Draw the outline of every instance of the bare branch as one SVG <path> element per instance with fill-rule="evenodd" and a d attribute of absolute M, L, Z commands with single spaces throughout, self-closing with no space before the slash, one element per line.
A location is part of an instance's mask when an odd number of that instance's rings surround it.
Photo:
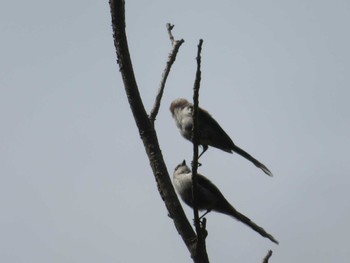
<path fill-rule="evenodd" d="M 153 108 L 151 111 L 149 118 L 153 124 L 155 120 L 159 110 L 161 101 L 165 86 L 166 81 L 170 72 L 170 70 L 172 66 L 175 61 L 178 51 L 180 47 L 184 41 L 183 39 L 179 40 L 174 40 L 174 38 L 171 31 L 174 27 L 175 26 L 168 23 L 167 26 L 168 33 L 172 44 L 172 49 L 169 54 L 165 69 L 164 70 L 162 76 L 159 89 L 155 100 Z"/>
<path fill-rule="evenodd" d="M 268 263 L 269 259 L 272 255 L 272 250 L 269 250 L 267 254 L 263 260 L 262 263 Z"/>
<path fill-rule="evenodd" d="M 196 238 L 196 235 L 187 219 L 181 206 L 171 182 L 162 154 L 159 145 L 157 136 L 153 126 L 146 113 L 138 88 L 135 77 L 129 52 L 125 29 L 125 1 L 121 0 L 109 0 L 112 22 L 114 42 L 116 50 L 119 67 L 122 77 L 127 97 L 136 123 L 142 140 L 154 175 L 157 183 L 159 192 L 165 204 L 169 214 L 173 221 L 178 232 L 181 236 L 195 262 L 201 262 L 195 260 L 194 250 Z"/>
<path fill-rule="evenodd" d="M 202 262 L 209 262 L 208 256 L 206 250 L 205 239 L 207 235 L 205 227 L 205 220 L 201 227 L 198 211 L 197 181 L 198 156 L 199 136 L 200 136 L 198 126 L 198 117 L 199 97 L 199 93 L 201 77 L 201 53 L 203 41 L 201 38 L 198 45 L 197 58 L 197 68 L 195 81 L 194 85 L 193 104 L 193 136 L 192 140 L 193 144 L 193 150 L 192 173 L 192 185 L 193 205 L 194 219 L 197 236 L 198 239 L 197 242 L 196 254 L 200 255 Z"/>
<path fill-rule="evenodd" d="M 174 42 L 175 40 L 172 34 L 172 30 L 174 27 L 174 25 L 172 25 L 169 23 L 166 24 L 166 25 L 170 40 L 171 40 L 171 44 L 174 45 Z"/>
<path fill-rule="evenodd" d="M 193 192 L 193 201 L 194 205 L 193 207 L 195 224 L 196 228 L 197 236 L 200 237 L 200 225 L 198 213 L 198 209 L 197 204 L 198 204 L 197 197 L 197 179 L 198 157 L 199 136 L 198 121 L 198 113 L 199 97 L 199 93 L 201 77 L 201 68 L 200 70 L 201 62 L 201 58 L 200 54 L 203 41 L 201 39 L 198 46 L 197 57 L 197 68 L 195 81 L 194 85 L 193 104 L 193 133 L 192 131 L 193 136 L 192 140 L 193 144 L 193 153 L 192 170 Z"/>

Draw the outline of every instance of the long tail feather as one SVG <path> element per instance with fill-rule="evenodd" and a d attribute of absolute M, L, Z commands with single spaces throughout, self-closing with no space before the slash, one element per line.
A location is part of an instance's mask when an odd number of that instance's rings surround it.
<path fill-rule="evenodd" d="M 237 146 L 235 144 L 232 150 L 243 157 L 250 161 L 256 166 L 261 169 L 264 173 L 272 177 L 273 176 L 270 170 L 263 164 L 257 160 L 245 151 Z"/>
<path fill-rule="evenodd" d="M 277 244 L 279 244 L 279 242 L 270 234 L 266 232 L 263 228 L 259 226 L 244 215 L 240 213 L 232 207 L 232 209 L 230 215 L 232 216 L 243 223 L 247 225 L 257 232 L 262 236 L 268 239 Z"/>

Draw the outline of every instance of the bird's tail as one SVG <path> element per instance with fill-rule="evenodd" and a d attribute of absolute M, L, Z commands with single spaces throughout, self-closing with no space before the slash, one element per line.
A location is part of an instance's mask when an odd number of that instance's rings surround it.
<path fill-rule="evenodd" d="M 240 213 L 231 206 L 230 213 L 229 215 L 233 216 L 236 219 L 242 222 L 257 232 L 262 236 L 268 239 L 277 244 L 279 244 L 279 243 L 272 235 L 268 233 L 261 227 L 256 224 L 247 217 L 244 215 Z"/>
<path fill-rule="evenodd" d="M 242 149 L 235 145 L 233 145 L 235 146 L 231 149 L 235 152 L 245 158 L 252 162 L 253 164 L 262 170 L 263 170 L 263 172 L 272 177 L 273 176 L 270 170 L 263 164 L 257 160 L 248 153 Z"/>

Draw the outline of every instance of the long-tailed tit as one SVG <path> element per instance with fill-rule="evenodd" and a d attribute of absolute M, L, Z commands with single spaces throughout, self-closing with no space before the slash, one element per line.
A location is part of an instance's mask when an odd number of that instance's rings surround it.
<path fill-rule="evenodd" d="M 199 144 L 203 146 L 203 150 L 199 157 L 208 149 L 208 146 L 211 146 L 220 149 L 226 152 L 230 153 L 234 152 L 249 160 L 256 166 L 264 171 L 267 175 L 272 176 L 272 174 L 268 168 L 245 151 L 234 144 L 234 143 L 231 139 L 218 123 L 206 110 L 199 108 L 198 113 Z M 185 138 L 191 141 L 192 139 L 193 115 L 193 104 L 189 102 L 184 98 L 180 98 L 173 101 L 170 106 L 170 110 L 178 128 L 179 128 L 181 135 Z"/>
<path fill-rule="evenodd" d="M 278 244 L 278 242 L 272 235 L 268 233 L 261 227 L 256 224 L 247 217 L 236 210 L 225 198 L 218 188 L 208 179 L 201 174 L 197 174 L 197 206 L 199 210 L 205 210 L 206 212 L 203 216 L 211 211 L 215 211 L 221 213 L 231 216 L 245 224 L 250 227 L 257 232 L 262 236 L 269 239 L 274 243 Z M 191 207 L 193 207 L 192 188 L 192 174 L 184 159 L 184 161 L 176 167 L 173 176 L 173 183 L 175 188 L 177 192 L 185 203 Z"/>

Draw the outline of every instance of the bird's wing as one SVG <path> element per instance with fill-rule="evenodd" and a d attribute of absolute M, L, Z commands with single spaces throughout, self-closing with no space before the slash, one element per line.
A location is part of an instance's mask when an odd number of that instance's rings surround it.
<path fill-rule="evenodd" d="M 199 202 L 198 207 L 202 209 L 209 210 L 216 210 L 215 207 L 217 207 L 217 203 L 219 202 L 223 202 L 229 204 L 228 202 L 218 188 L 208 179 L 199 173 L 197 177 L 198 189 L 198 198 Z"/>
<path fill-rule="evenodd" d="M 200 108 L 198 114 L 199 124 L 201 133 L 200 136 L 200 141 L 202 145 L 207 145 L 218 148 L 224 151 L 231 153 L 234 146 L 234 143 L 228 135 L 222 128 L 214 118 L 205 110 Z"/>

